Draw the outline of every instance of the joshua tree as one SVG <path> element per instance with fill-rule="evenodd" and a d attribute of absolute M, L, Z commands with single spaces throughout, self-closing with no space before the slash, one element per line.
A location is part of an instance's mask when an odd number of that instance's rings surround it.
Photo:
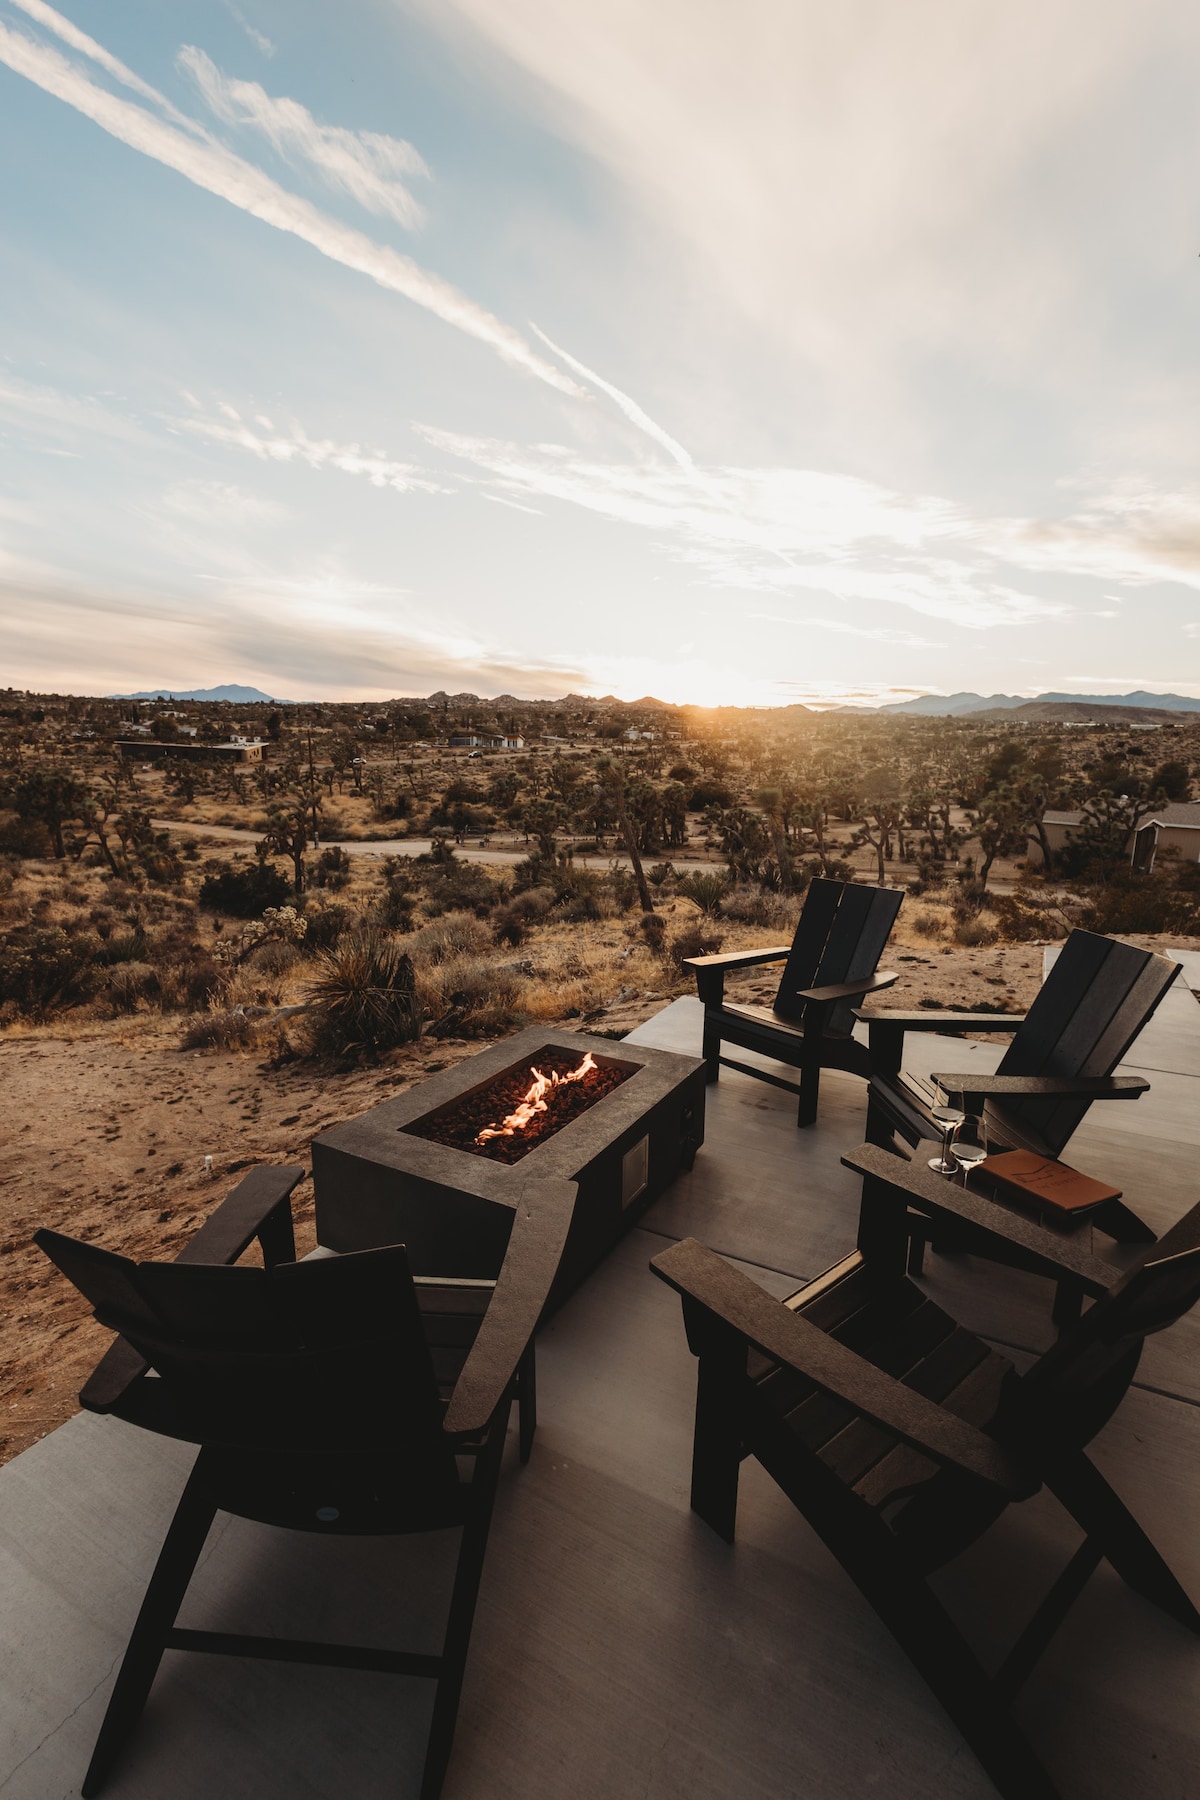
<path fill-rule="evenodd" d="M 653 903 L 643 867 L 635 835 L 626 806 L 625 784 L 622 769 L 611 757 L 601 757 L 595 767 L 602 787 L 610 794 L 617 820 L 631 864 L 643 913 L 654 912 Z"/>

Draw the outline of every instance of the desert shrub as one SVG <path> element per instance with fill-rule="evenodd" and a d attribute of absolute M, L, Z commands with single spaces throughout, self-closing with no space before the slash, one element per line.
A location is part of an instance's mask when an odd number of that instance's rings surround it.
<path fill-rule="evenodd" d="M 336 844 L 325 849 L 318 858 L 312 872 L 312 882 L 318 889 L 338 890 L 348 886 L 351 880 L 351 859 L 345 850 Z"/>
<path fill-rule="evenodd" d="M 507 904 L 506 910 L 527 924 L 533 924 L 543 919 L 554 904 L 556 895 L 553 890 L 547 887 L 538 886 L 516 894 Z"/>
<path fill-rule="evenodd" d="M 796 903 L 779 894 L 754 888 L 743 883 L 727 888 L 722 904 L 722 914 L 729 919 L 748 924 L 776 927 L 793 931 L 798 911 Z"/>
<path fill-rule="evenodd" d="M 674 878 L 676 872 L 672 864 L 668 861 L 661 861 L 652 865 L 646 872 L 648 882 L 660 890 L 666 883 Z"/>
<path fill-rule="evenodd" d="M 425 906 L 430 915 L 435 917 L 445 913 L 472 910 L 481 918 L 488 916 L 503 894 L 503 886 L 481 865 L 462 862 L 452 862 L 427 876 L 425 880 Z"/>
<path fill-rule="evenodd" d="M 411 858 L 389 856 L 383 861 L 383 891 L 375 901 L 374 914 L 379 924 L 386 930 L 407 932 L 413 928 L 413 913 L 419 898 Z"/>
<path fill-rule="evenodd" d="M 270 940 L 253 950 L 248 960 L 254 968 L 265 974 L 279 976 L 292 969 L 305 953 L 296 942 Z"/>
<path fill-rule="evenodd" d="M 516 948 L 525 941 L 529 933 L 526 921 L 509 906 L 497 909 L 492 918 L 492 928 L 496 942 Z"/>
<path fill-rule="evenodd" d="M 660 953 L 664 944 L 666 928 L 666 921 L 659 913 L 649 912 L 641 915 L 637 923 L 637 931 L 652 951 Z"/>
<path fill-rule="evenodd" d="M 50 833 L 46 826 L 38 820 L 31 818 L 22 818 L 14 812 L 4 811 L 0 813 L 0 852 L 23 858 L 47 858 L 53 853 Z"/>
<path fill-rule="evenodd" d="M 694 812 L 702 812 L 710 806 L 728 807 L 733 804 L 733 793 L 724 783 L 711 779 L 703 779 L 694 786 L 687 799 L 687 810 Z"/>
<path fill-rule="evenodd" d="M 198 1011 L 208 1006 L 219 991 L 227 973 L 214 961 L 201 953 L 192 960 L 178 962 L 167 966 L 159 965 L 157 971 L 161 1002 L 164 1011 Z"/>
<path fill-rule="evenodd" d="M 423 928 L 412 937 L 409 947 L 412 955 L 421 963 L 435 966 L 465 954 L 481 955 L 489 946 L 489 935 L 482 923 L 470 913 L 451 913 Z"/>
<path fill-rule="evenodd" d="M 465 1037 L 497 1035 L 524 1021 L 523 1000 L 527 983 L 518 969 L 497 962 L 494 958 L 462 955 L 425 972 L 421 981 L 421 992 L 427 1010 L 434 1020 L 428 1030 L 434 1037 Z"/>
<path fill-rule="evenodd" d="M 160 993 L 159 973 L 150 963 L 129 960 L 120 962 L 111 970 L 104 984 L 104 997 L 115 1013 L 133 1013 L 140 1002 L 155 999 Z"/>
<path fill-rule="evenodd" d="M 357 917 L 351 907 L 336 902 L 308 909 L 305 915 L 307 924 L 306 947 L 316 951 L 332 949 Z"/>
<path fill-rule="evenodd" d="M 92 933 L 82 932 L 71 934 L 56 926 L 22 928 L 0 940 L 0 1002 L 11 1002 L 19 1012 L 38 1020 L 54 1011 L 87 1000 L 94 991 L 101 975 L 97 962 L 100 942 Z"/>
<path fill-rule="evenodd" d="M 102 961 L 109 965 L 142 962 L 146 960 L 149 948 L 146 933 L 139 926 L 130 931 L 108 935 L 99 954 Z"/>
<path fill-rule="evenodd" d="M 996 920 L 999 934 L 1005 941 L 1018 942 L 1040 939 L 1055 934 L 1055 927 L 1043 912 L 1022 904 L 1017 895 L 997 894 L 990 897 L 989 907 Z"/>
<path fill-rule="evenodd" d="M 256 1025 L 241 1009 L 215 1009 L 196 1019 L 186 1030 L 181 1041 L 182 1049 L 190 1050 L 207 1048 L 230 1049 L 249 1046 L 255 1041 Z"/>
<path fill-rule="evenodd" d="M 678 882 L 678 892 L 695 903 L 705 915 L 718 916 L 728 891 L 728 883 L 725 875 L 700 871 L 688 874 Z"/>
<path fill-rule="evenodd" d="M 1192 864 L 1173 865 L 1162 859 L 1150 875 L 1140 875 L 1131 869 L 1121 870 L 1088 895 L 1088 903 L 1078 918 L 1083 928 L 1100 933 L 1157 933 L 1190 934 L 1200 931 L 1200 866 Z"/>
<path fill-rule="evenodd" d="M 605 878 L 605 885 L 612 903 L 618 913 L 625 913 L 631 910 L 638 899 L 637 885 L 631 873 L 619 865 L 613 864 Z"/>
<path fill-rule="evenodd" d="M 674 765 L 669 771 L 668 778 L 672 781 L 686 784 L 697 779 L 697 770 L 685 762 L 681 762 Z"/>
<path fill-rule="evenodd" d="M 719 951 L 723 940 L 721 934 L 705 928 L 697 921 L 673 938 L 666 954 L 676 970 L 682 975 L 685 958 L 714 954 Z"/>
<path fill-rule="evenodd" d="M 943 921 L 937 913 L 927 910 L 916 914 L 912 922 L 913 929 L 919 936 L 932 939 L 941 936 Z"/>
<path fill-rule="evenodd" d="M 264 860 L 246 866 L 220 865 L 217 873 L 206 876 L 200 885 L 199 902 L 201 906 L 214 912 L 242 918 L 258 918 L 270 907 L 281 907 L 288 902 L 291 892 L 289 881 L 272 865 Z"/>
<path fill-rule="evenodd" d="M 374 1060 L 384 1052 L 420 1036 L 422 1017 L 412 962 L 392 938 L 367 929 L 344 937 L 335 948 L 320 955 L 319 973 L 310 991 L 310 1025 L 313 1047 L 319 1053 L 343 1060 Z"/>
<path fill-rule="evenodd" d="M 998 941 L 999 934 L 993 922 L 980 912 L 962 916 L 956 916 L 952 934 L 954 942 L 965 947 L 977 947 L 992 944 Z"/>

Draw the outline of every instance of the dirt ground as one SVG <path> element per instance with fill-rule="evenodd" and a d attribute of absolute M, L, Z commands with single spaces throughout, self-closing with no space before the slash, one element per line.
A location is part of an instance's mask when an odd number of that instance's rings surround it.
<path fill-rule="evenodd" d="M 76 1411 L 76 1392 L 110 1337 L 30 1242 L 38 1226 L 54 1227 L 136 1256 L 172 1256 L 251 1163 L 307 1162 L 311 1138 L 426 1075 L 483 1049 L 480 1041 L 424 1040 L 393 1052 L 383 1065 L 336 1075 L 303 1064 L 269 1067 L 260 1051 L 183 1051 L 178 1020 L 148 1013 L 130 1019 L 50 1026 L 0 1036 L 0 1354 L 0 1461 L 17 1454 Z M 1017 1012 L 1028 1006 L 1041 982 L 1041 944 L 960 948 L 929 944 L 901 927 L 883 960 L 902 976 L 883 1004 L 970 1006 L 986 1001 Z M 671 999 L 667 992 L 622 993 L 601 1018 L 567 1023 L 616 1035 L 650 1017 Z M 311 1186 L 306 1181 L 295 1195 L 300 1252 L 313 1245 Z M 757 972 L 730 988 L 738 996 L 769 1001 L 775 988 L 769 971 Z"/>

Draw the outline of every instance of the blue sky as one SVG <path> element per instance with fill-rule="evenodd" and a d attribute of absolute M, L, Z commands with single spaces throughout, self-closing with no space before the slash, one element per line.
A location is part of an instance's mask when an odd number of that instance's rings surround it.
<path fill-rule="evenodd" d="M 890 699 L 921 690 L 1200 691 L 1200 108 L 1200 14 L 1178 2 L 866 0 L 835 9 L 814 0 L 342 0 L 103 0 L 0 0 L 0 683 L 82 692 L 243 680 L 289 697 L 379 697 L 444 688 L 548 696 L 574 691 L 740 704 Z"/>

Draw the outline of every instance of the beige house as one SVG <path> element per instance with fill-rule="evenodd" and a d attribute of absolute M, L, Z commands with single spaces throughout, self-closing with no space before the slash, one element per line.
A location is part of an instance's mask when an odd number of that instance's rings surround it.
<path fill-rule="evenodd" d="M 1131 861 L 1137 870 L 1147 872 L 1153 869 L 1156 857 L 1166 851 L 1175 851 L 1182 861 L 1200 862 L 1200 802 L 1175 803 L 1162 805 L 1142 822 L 1133 837 Z"/>
<path fill-rule="evenodd" d="M 1154 808 L 1131 834 L 1126 846 L 1133 866 L 1142 873 L 1152 870 L 1156 856 L 1173 849 L 1184 861 L 1200 862 L 1200 802 L 1169 802 Z M 1051 855 L 1058 855 L 1082 826 L 1086 814 L 1081 810 L 1046 810 L 1042 823 Z M 1030 867 L 1039 866 L 1043 860 L 1041 845 L 1037 837 L 1030 834 L 1027 844 L 1026 860 Z"/>

